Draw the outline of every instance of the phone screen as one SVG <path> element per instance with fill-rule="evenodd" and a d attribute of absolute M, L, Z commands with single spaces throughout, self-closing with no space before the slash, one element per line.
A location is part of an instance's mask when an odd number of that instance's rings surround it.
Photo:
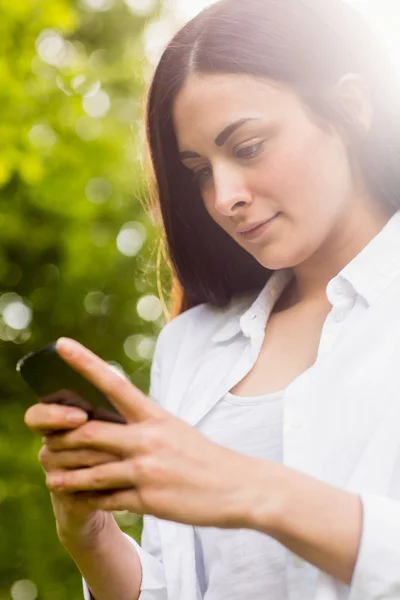
<path fill-rule="evenodd" d="M 86 379 L 66 363 L 57 353 L 55 343 L 24 357 L 17 363 L 17 369 L 22 377 L 43 403 L 55 403 L 79 407 L 87 412 L 90 419 L 104 420 L 120 423 L 125 423 L 124 419 L 116 410 L 105 395 Z"/>

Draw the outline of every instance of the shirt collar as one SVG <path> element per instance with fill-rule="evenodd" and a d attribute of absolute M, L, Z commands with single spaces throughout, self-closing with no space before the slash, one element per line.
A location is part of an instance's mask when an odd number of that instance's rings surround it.
<path fill-rule="evenodd" d="M 278 299 L 293 275 L 292 269 L 283 269 L 272 272 L 268 279 L 267 283 L 250 306 L 248 305 L 251 300 L 248 296 L 238 303 L 236 301 L 228 311 L 227 316 L 227 323 L 213 335 L 212 341 L 216 343 L 228 341 L 241 332 L 246 337 L 250 337 L 252 331 L 255 326 L 259 331 L 264 331 L 267 321 L 275 303 Z"/>
<path fill-rule="evenodd" d="M 328 283 L 327 290 L 328 299 L 335 305 L 335 287 L 341 286 L 341 292 L 349 295 L 360 294 L 369 305 L 378 297 L 400 272 L 400 211 L 397 211 L 390 219 L 382 229 L 354 259 L 343 268 L 341 272 Z M 292 269 L 282 269 L 273 272 L 264 287 L 250 306 L 251 298 L 247 297 L 233 303 L 227 311 L 227 323 L 213 335 L 212 341 L 216 343 L 229 341 L 241 332 L 245 337 L 249 337 L 254 326 L 260 331 L 264 331 L 268 319 L 274 305 L 293 275 Z"/>
<path fill-rule="evenodd" d="M 355 258 L 346 265 L 338 275 L 328 284 L 327 295 L 331 284 L 335 281 L 339 282 L 344 280 L 350 283 L 355 292 L 364 298 L 368 305 L 372 304 L 400 273 L 400 211 L 397 211 L 389 220 L 382 229 Z"/>

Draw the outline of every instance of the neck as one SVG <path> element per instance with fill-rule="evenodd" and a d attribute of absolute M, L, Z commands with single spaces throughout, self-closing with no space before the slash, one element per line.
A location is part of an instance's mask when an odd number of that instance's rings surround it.
<path fill-rule="evenodd" d="M 314 255 L 294 268 L 296 295 L 297 302 L 319 298 L 326 298 L 326 287 L 329 281 L 339 273 L 351 260 L 357 256 L 382 229 L 395 212 L 394 208 L 385 208 L 372 202 L 366 210 L 364 205 L 362 212 L 354 210 L 351 214 L 347 213 L 343 219 L 338 222 L 329 237 Z"/>

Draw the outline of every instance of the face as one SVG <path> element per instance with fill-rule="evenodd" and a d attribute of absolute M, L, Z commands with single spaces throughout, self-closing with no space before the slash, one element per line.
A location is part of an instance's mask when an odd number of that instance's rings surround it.
<path fill-rule="evenodd" d="M 323 130 L 314 122 L 296 94 L 288 88 L 246 75 L 216 74 L 191 74 L 176 99 L 173 108 L 174 125 L 183 164 L 193 172 L 193 176 L 199 186 L 206 209 L 215 222 L 266 268 L 273 269 L 296 266 L 309 258 L 323 246 L 340 227 L 354 196 L 352 177 L 345 144 L 340 135 L 332 128 Z"/>

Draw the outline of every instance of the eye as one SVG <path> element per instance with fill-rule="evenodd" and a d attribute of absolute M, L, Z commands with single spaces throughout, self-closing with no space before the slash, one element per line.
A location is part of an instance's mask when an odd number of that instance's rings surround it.
<path fill-rule="evenodd" d="M 194 179 L 196 183 L 201 184 L 199 185 L 204 184 L 207 179 L 212 176 L 212 167 L 208 166 L 197 170 L 193 172 Z"/>
<path fill-rule="evenodd" d="M 235 155 L 238 158 L 245 159 L 249 159 L 253 158 L 257 156 L 261 153 L 263 149 L 264 143 L 262 140 L 261 142 L 255 143 L 245 147 L 236 150 Z"/>

